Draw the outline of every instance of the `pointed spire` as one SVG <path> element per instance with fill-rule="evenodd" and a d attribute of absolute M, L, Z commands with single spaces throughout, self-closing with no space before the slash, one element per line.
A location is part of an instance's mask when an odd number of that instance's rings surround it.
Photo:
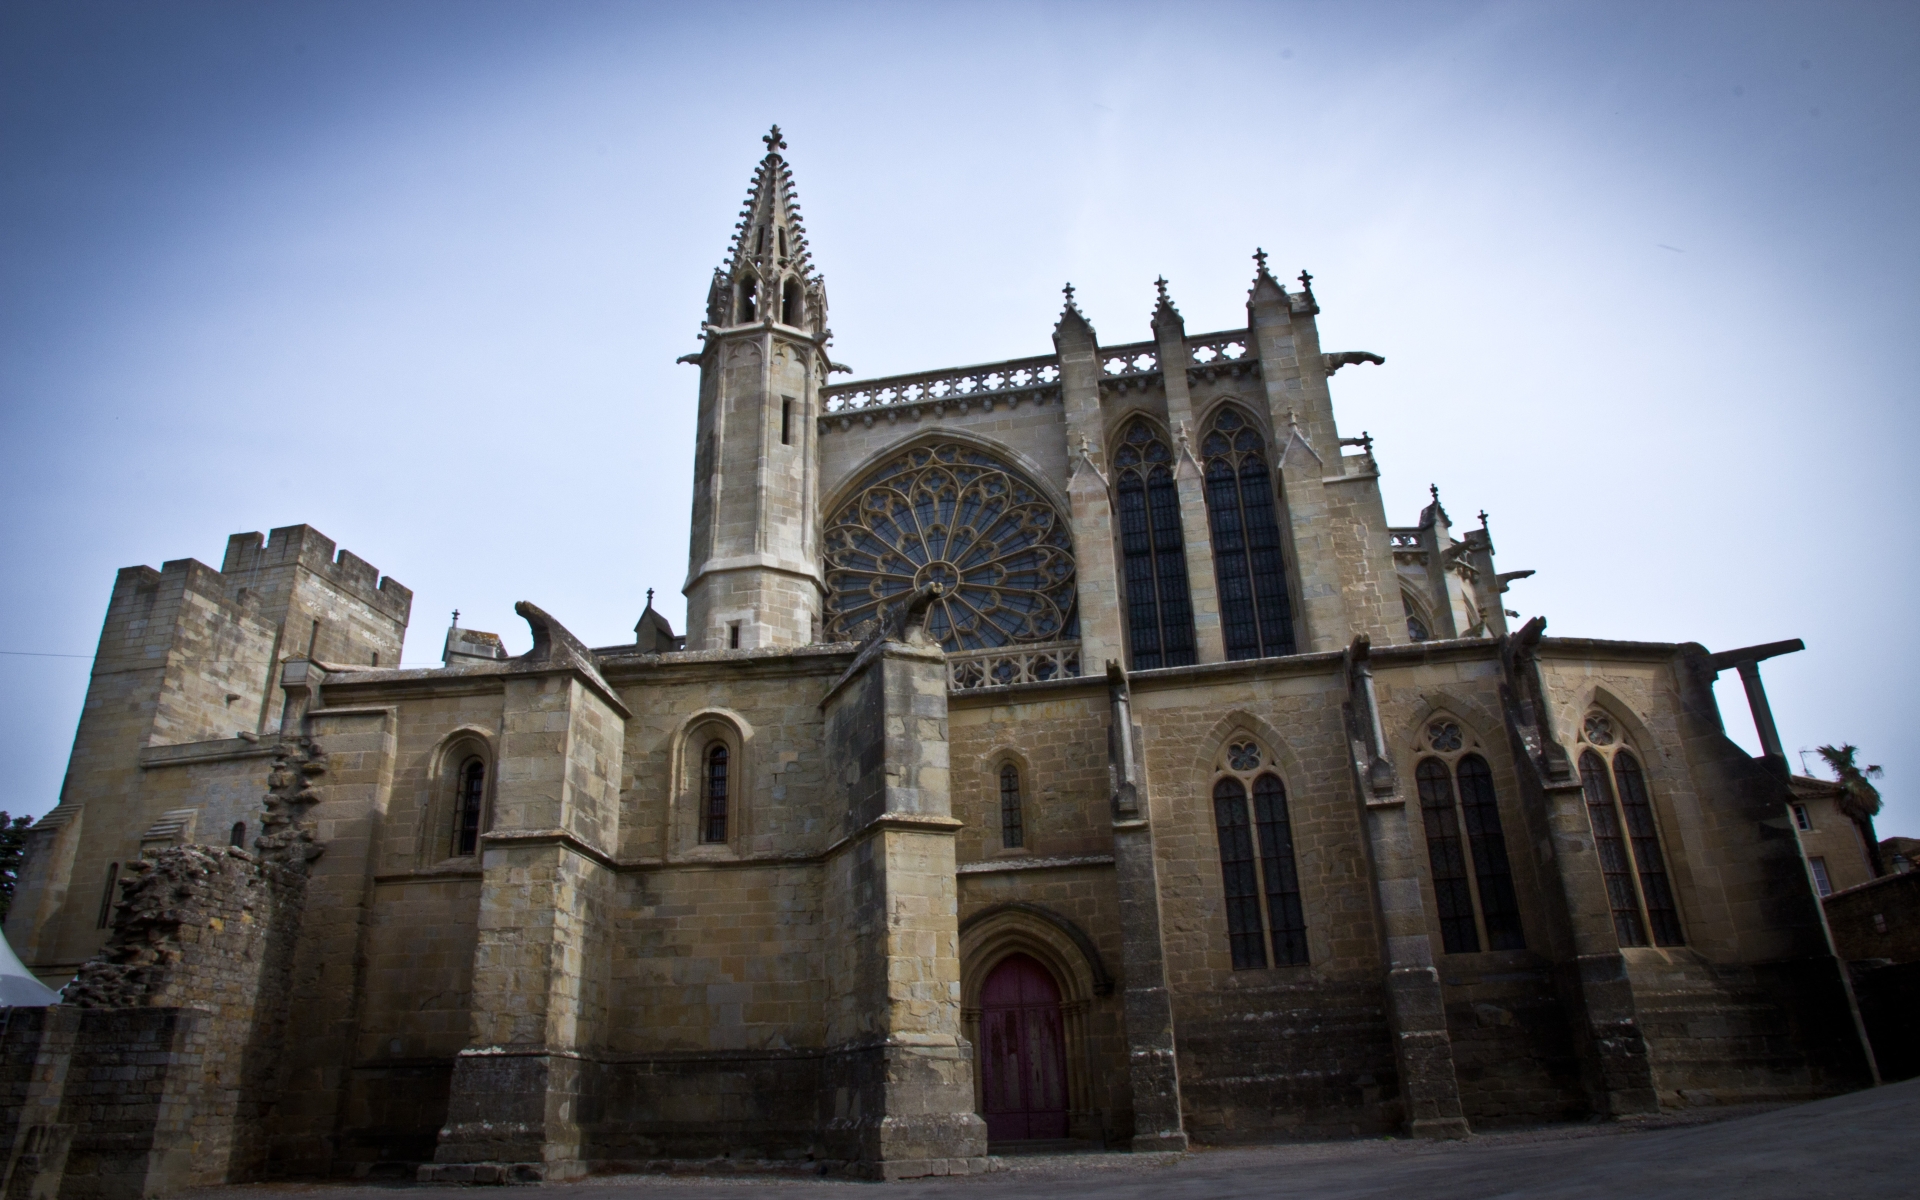
<path fill-rule="evenodd" d="M 1320 310 L 1311 288 L 1312 277 L 1308 271 L 1303 268 L 1298 278 L 1302 286 L 1302 292 L 1307 308 L 1313 313 L 1317 315 Z"/>
<path fill-rule="evenodd" d="M 1267 261 L 1268 256 L 1264 249 L 1257 247 L 1253 255 L 1256 266 L 1256 275 L 1249 293 L 1249 304 L 1284 304 L 1287 299 L 1287 293 L 1270 272 Z"/>
<path fill-rule="evenodd" d="M 814 270 L 791 170 L 781 152 L 788 148 L 778 124 L 761 138 L 768 149 L 755 171 L 729 246 L 727 264 L 716 273 L 709 301 L 709 323 L 726 326 L 771 319 L 822 333 L 826 326 L 824 281 Z"/>
<path fill-rule="evenodd" d="M 1164 327 L 1174 336 L 1184 335 L 1184 320 L 1171 300 L 1168 288 L 1168 282 L 1163 275 L 1156 279 L 1157 300 L 1150 323 L 1157 337 L 1161 336 Z"/>
<path fill-rule="evenodd" d="M 1065 301 L 1062 313 L 1055 326 L 1054 337 L 1057 346 L 1063 334 L 1084 337 L 1090 341 L 1096 340 L 1091 325 L 1077 307 L 1074 287 L 1069 281 L 1062 290 Z"/>

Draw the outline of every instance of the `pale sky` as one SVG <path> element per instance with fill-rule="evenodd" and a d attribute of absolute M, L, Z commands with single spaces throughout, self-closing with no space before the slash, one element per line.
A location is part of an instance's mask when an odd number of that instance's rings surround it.
<path fill-rule="evenodd" d="M 435 665 L 449 610 L 526 648 L 514 601 L 532 599 L 593 645 L 628 641 L 648 587 L 681 627 L 696 381 L 688 353 L 768 123 L 780 122 L 831 307 L 834 356 L 862 377 L 1046 353 L 1066 280 L 1107 344 L 1146 339 L 1155 276 L 1165 274 L 1192 333 L 1241 326 L 1256 245 L 1285 277 L 1312 270 L 1325 346 L 1386 355 L 1333 380 L 1342 433 L 1374 435 L 1392 522 L 1412 524 L 1433 482 L 1459 525 L 1486 508 L 1503 570 L 1538 569 L 1506 599 L 1555 634 L 1739 646 L 1801 636 L 1809 649 L 1764 667 L 1788 753 L 1846 739 L 1887 769 L 1881 834 L 1920 834 L 1920 753 L 1906 720 L 1916 679 L 1916 547 L 1898 530 L 1915 509 L 1917 186 L 1920 182 L 1920 6 L 1907 3 L 712 5 L 497 3 L 60 3 L 0 3 L 0 551 L 14 572 L 0 602 L 0 808 L 39 815 L 56 801 L 115 569 L 190 556 L 217 566 L 229 533 L 307 522 L 416 591 L 408 664 Z M 1731 735 L 1755 747 L 1737 678 L 1718 687 Z"/>

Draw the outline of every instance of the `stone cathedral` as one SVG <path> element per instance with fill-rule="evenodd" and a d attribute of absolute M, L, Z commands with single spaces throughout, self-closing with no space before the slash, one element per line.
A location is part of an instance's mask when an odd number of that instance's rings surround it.
<path fill-rule="evenodd" d="M 1322 349 L 1310 275 L 1283 283 L 1256 253 L 1244 326 L 1190 333 L 1162 279 L 1144 340 L 1104 345 L 1068 293 L 1044 355 L 858 382 L 834 379 L 827 306 L 776 127 L 704 306 L 698 381 L 685 634 L 646 605 L 632 643 L 590 648 L 534 602 L 519 603 L 534 648 L 509 658 L 496 634 L 449 629 L 441 669 L 400 669 L 411 592 L 306 525 L 233 536 L 218 569 L 188 558 L 119 572 L 58 807 L 34 826 L 6 937 L 62 1004 L 12 1010 L 0 1041 L 0 1151 L 47 1196 L 136 1196 L 222 1180 L 398 1170 L 439 1181 L 535 1179 L 715 1157 L 884 1178 L 983 1170 L 994 1148 L 1034 1142 L 1155 1150 L 1240 1141 L 1469 1130 L 1828 1094 L 1865 1084 L 1872 1073 L 1787 805 L 1793 797 L 1756 664 L 1798 643 L 1745 648 L 1547 637 L 1541 618 L 1515 629 L 1487 525 L 1456 526 L 1437 496 L 1406 525 L 1389 523 L 1369 438 L 1342 435 L 1329 391 L 1337 370 L 1386 370 L 1377 354 Z M 1739 669 L 1768 753 L 1754 759 L 1725 737 L 1711 682 Z"/>

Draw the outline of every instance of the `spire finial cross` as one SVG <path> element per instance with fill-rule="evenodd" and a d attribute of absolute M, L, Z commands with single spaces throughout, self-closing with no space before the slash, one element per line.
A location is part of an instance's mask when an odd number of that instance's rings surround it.
<path fill-rule="evenodd" d="M 1074 286 L 1069 282 L 1063 288 L 1066 304 L 1068 308 L 1074 308 L 1074 298 L 1075 290 Z"/>
<path fill-rule="evenodd" d="M 1155 280 L 1159 301 L 1164 304 L 1169 303 L 1168 286 L 1168 282 L 1162 275 Z"/>
<path fill-rule="evenodd" d="M 651 609 L 655 593 L 655 589 L 649 588 L 646 593 L 647 597 L 647 608 Z"/>
<path fill-rule="evenodd" d="M 1312 277 L 1309 272 L 1303 269 L 1298 278 L 1302 285 L 1304 290 L 1311 293 L 1311 281 Z"/>
<path fill-rule="evenodd" d="M 1268 256 L 1263 248 L 1257 247 L 1254 256 L 1257 266 L 1258 272 L 1263 275 L 1268 273 L 1267 260 Z"/>
<path fill-rule="evenodd" d="M 1437 484 L 1430 484 L 1430 494 L 1434 503 L 1438 504 L 1438 493 Z"/>
<path fill-rule="evenodd" d="M 1478 514 L 1478 518 L 1480 522 L 1482 529 L 1486 529 L 1488 521 L 1488 513 L 1483 508 Z"/>
<path fill-rule="evenodd" d="M 769 155 L 787 148 L 778 125 L 773 124 L 768 135 L 763 136 L 762 140 L 767 144 Z"/>
<path fill-rule="evenodd" d="M 457 608 L 452 611 L 452 626 L 456 628 L 458 627 L 458 619 L 460 615 L 460 612 Z"/>

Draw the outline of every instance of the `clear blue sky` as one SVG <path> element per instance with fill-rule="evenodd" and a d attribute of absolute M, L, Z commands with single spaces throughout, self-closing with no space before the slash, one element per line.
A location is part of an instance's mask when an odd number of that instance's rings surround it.
<path fill-rule="evenodd" d="M 1563 635 L 1699 641 L 1715 650 L 1799 635 L 1809 650 L 1766 667 L 1788 749 L 1850 739 L 1886 768 L 1884 833 L 1920 833 L 1920 758 L 1908 717 L 1916 680 L 1916 427 L 1920 5 L 1848 3 L 658 6 L 630 3 L 0 4 L 0 550 L 11 570 L 0 621 L 0 807 L 39 814 L 55 801 L 114 569 L 186 556 L 217 564 L 228 533 L 307 521 L 416 590 L 409 663 L 434 664 L 449 609 L 525 648 L 513 601 L 533 599 L 594 645 L 626 640 L 649 586 L 681 624 L 695 380 L 688 353 L 766 125 L 781 122 L 832 309 L 835 357 L 867 375 L 1042 353 L 1067 279 L 1106 342 L 1143 339 L 1159 273 L 1196 332 L 1241 324 L 1254 246 L 1315 275 L 1326 345 L 1387 355 L 1334 381 L 1344 431 L 1375 435 L 1392 521 L 1411 524 L 1432 481 L 1458 520 L 1487 508 L 1503 569 L 1538 569 L 1508 600 Z M 1753 745 L 1737 681 L 1719 686 L 1731 733 Z"/>

